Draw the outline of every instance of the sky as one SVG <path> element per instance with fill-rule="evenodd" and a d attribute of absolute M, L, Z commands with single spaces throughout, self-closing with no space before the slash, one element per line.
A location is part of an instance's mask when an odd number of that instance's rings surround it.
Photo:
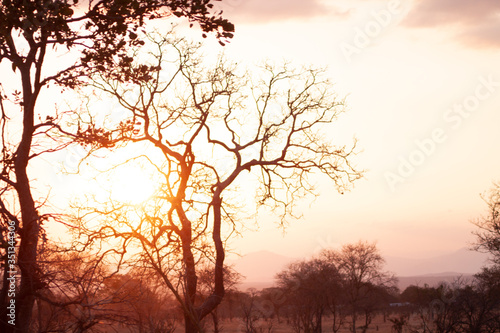
<path fill-rule="evenodd" d="M 278 61 L 285 59 L 300 65 L 328 66 L 328 72 L 339 95 L 346 97 L 348 110 L 332 128 L 332 139 L 334 143 L 349 144 L 356 136 L 360 153 L 354 159 L 358 168 L 366 170 L 364 179 L 357 182 L 351 192 L 340 195 L 322 178 L 317 179 L 320 196 L 313 202 L 305 200 L 300 207 L 304 217 L 289 223 L 284 232 L 276 226 L 276 218 L 264 213 L 259 216 L 259 225 L 250 225 L 254 232 L 247 232 L 231 245 L 241 254 L 264 250 L 295 257 L 309 256 L 326 247 L 334 247 L 359 240 L 375 241 L 384 255 L 417 258 L 437 256 L 470 246 L 474 239 L 472 222 L 486 212 L 486 206 L 479 195 L 490 188 L 493 181 L 500 179 L 500 158 L 498 154 L 500 115 L 500 2 L 493 0 L 470 1 L 466 0 L 377 1 L 373 0 L 326 1 L 278 0 L 232 0 L 225 3 L 225 15 L 236 24 L 236 36 L 225 49 L 226 54 L 249 62 L 267 59 Z"/>
<path fill-rule="evenodd" d="M 278 218 L 263 211 L 258 216 L 258 223 L 249 222 L 243 236 L 234 238 L 229 244 L 231 249 L 241 255 L 262 250 L 297 258 L 313 255 L 322 249 L 364 240 L 376 243 L 384 256 L 416 258 L 439 256 L 470 246 L 474 239 L 472 221 L 486 213 L 486 206 L 479 195 L 490 188 L 493 181 L 500 180 L 500 157 L 497 153 L 500 140 L 500 67 L 497 62 L 500 51 L 500 3 L 496 0 L 385 0 L 223 0 L 220 4 L 226 17 L 236 25 L 235 37 L 223 48 L 210 36 L 205 41 L 210 52 L 223 52 L 229 57 L 249 66 L 267 59 L 276 62 L 286 60 L 297 66 L 306 65 L 326 67 L 338 95 L 346 98 L 347 110 L 331 127 L 330 138 L 337 145 L 350 145 L 356 137 L 359 153 L 352 160 L 359 170 L 365 170 L 364 178 L 356 182 L 352 190 L 341 196 L 325 178 L 316 177 L 318 197 L 314 201 L 305 199 L 298 207 L 301 218 L 289 222 L 284 230 L 278 227 Z M 34 172 L 43 178 L 50 174 L 65 189 L 85 189 L 85 180 L 75 178 L 70 181 L 60 175 L 60 168 L 49 163 Z M 77 147 L 66 153 L 62 162 L 69 169 L 75 169 L 84 152 Z M 182 32 L 200 40 L 200 30 L 181 28 Z"/>

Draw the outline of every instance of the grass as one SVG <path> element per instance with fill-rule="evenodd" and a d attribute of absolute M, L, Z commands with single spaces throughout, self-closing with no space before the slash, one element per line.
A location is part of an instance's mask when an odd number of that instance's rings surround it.
<path fill-rule="evenodd" d="M 266 321 L 262 319 L 256 322 L 255 326 L 257 329 L 256 333 L 293 333 L 294 331 L 291 325 L 287 323 L 286 319 Z M 244 324 L 241 318 L 234 318 L 233 320 L 225 319 L 220 321 L 220 332 L 235 333 L 244 333 L 246 332 Z M 388 333 L 392 332 L 392 324 L 388 319 L 396 316 L 387 316 L 385 323 L 382 315 L 379 315 L 374 318 L 367 331 L 371 333 L 373 332 Z M 323 319 L 322 332 L 324 333 L 333 332 L 331 325 L 332 325 L 332 321 L 327 315 Z M 213 327 L 212 323 L 209 319 L 205 325 L 205 332 L 209 333 L 213 332 Z M 350 325 L 347 322 L 344 327 L 340 329 L 339 333 L 346 333 L 350 332 L 348 325 Z M 175 333 L 183 333 L 183 327 L 181 322 L 175 331 Z M 358 323 L 358 327 L 362 325 L 361 319 Z M 356 331 L 361 333 L 361 328 Z"/>

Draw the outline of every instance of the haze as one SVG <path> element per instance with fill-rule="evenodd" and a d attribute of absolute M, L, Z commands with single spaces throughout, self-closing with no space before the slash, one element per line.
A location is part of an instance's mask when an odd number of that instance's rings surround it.
<path fill-rule="evenodd" d="M 278 218 L 262 210 L 254 223 L 250 221 L 242 237 L 233 239 L 229 245 L 232 251 L 242 255 L 263 250 L 294 258 L 308 257 L 327 247 L 335 247 L 360 240 L 375 241 L 385 257 L 428 258 L 449 254 L 470 246 L 474 239 L 472 221 L 487 211 L 481 196 L 499 176 L 500 158 L 496 153 L 500 136 L 500 69 L 497 64 L 500 49 L 499 20 L 500 5 L 493 1 L 449 1 L 445 0 L 399 1 L 354 0 L 348 1 L 231 0 L 221 2 L 226 16 L 235 23 L 237 29 L 234 39 L 223 48 L 211 37 L 204 40 L 208 45 L 208 56 L 223 51 L 228 57 L 247 64 L 255 64 L 267 59 L 277 62 L 288 61 L 297 66 L 302 64 L 326 67 L 340 97 L 346 97 L 347 110 L 332 127 L 331 137 L 334 143 L 350 145 L 355 136 L 359 154 L 353 159 L 358 169 L 366 170 L 365 177 L 356 183 L 352 191 L 340 196 L 324 178 L 316 178 L 319 198 L 302 200 L 297 210 L 304 215 L 298 220 L 289 222 L 284 230 L 278 227 Z M 51 177 L 57 186 L 85 189 L 85 181 L 75 177 L 71 183 L 59 175 L 51 163 L 36 170 L 36 174 Z M 181 33 L 201 40 L 199 31 L 180 25 Z M 70 162 L 78 158 L 77 154 L 64 159 Z"/>
<path fill-rule="evenodd" d="M 356 159 L 357 166 L 367 170 L 365 179 L 357 183 L 354 190 L 341 196 L 318 178 L 318 188 L 321 196 L 311 205 L 303 201 L 303 217 L 287 226 L 285 233 L 276 227 L 276 218 L 264 213 L 259 216 L 260 228 L 231 244 L 241 254 L 263 250 L 294 257 L 311 255 L 320 249 L 362 239 L 376 242 L 384 255 L 415 258 L 430 257 L 453 252 L 474 242 L 472 220 L 479 217 L 487 208 L 480 197 L 498 177 L 500 158 L 496 153 L 499 140 L 500 70 L 497 59 L 500 50 L 499 19 L 500 5 L 494 1 L 449 1 L 445 0 L 401 1 L 343 1 L 235 0 L 226 2 L 225 13 L 237 26 L 236 38 L 226 47 L 225 52 L 236 58 L 254 61 L 264 58 L 327 66 L 339 94 L 347 97 L 348 112 L 339 119 L 331 136 L 338 142 L 350 143 L 355 135 L 361 152 Z"/>

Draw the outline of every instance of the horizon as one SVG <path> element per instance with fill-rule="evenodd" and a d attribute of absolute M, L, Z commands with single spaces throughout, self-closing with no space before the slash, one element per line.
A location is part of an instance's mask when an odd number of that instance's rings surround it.
<path fill-rule="evenodd" d="M 443 255 L 417 259 L 400 257 L 382 256 L 385 261 L 383 271 L 394 274 L 398 280 L 397 285 L 401 292 L 410 285 L 417 285 L 422 286 L 426 284 L 433 287 L 443 283 L 453 283 L 459 278 L 469 279 L 481 271 L 481 268 L 489 264 L 488 260 L 492 257 L 487 254 L 463 248 Z M 311 259 L 311 257 L 291 257 L 266 250 L 252 252 L 239 256 L 233 256 L 227 259 L 227 264 L 243 276 L 237 289 L 244 291 L 253 288 L 260 290 L 276 285 L 276 274 L 284 270 L 289 264 Z"/>

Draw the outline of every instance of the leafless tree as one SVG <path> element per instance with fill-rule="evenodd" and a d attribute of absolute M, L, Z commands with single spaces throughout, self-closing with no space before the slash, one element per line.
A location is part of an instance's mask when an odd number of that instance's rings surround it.
<path fill-rule="evenodd" d="M 46 284 L 45 288 L 37 293 L 37 299 L 34 312 L 34 320 L 32 326 L 33 332 L 99 332 L 119 329 L 129 332 L 173 332 L 181 316 L 176 303 L 165 291 L 163 284 L 159 284 L 149 275 L 142 272 L 131 271 L 125 274 L 110 270 L 108 265 L 103 261 L 104 256 L 97 257 L 88 253 L 81 253 L 55 247 L 42 252 L 39 260 L 42 277 Z"/>
<path fill-rule="evenodd" d="M 19 288 L 16 297 L 6 297 L 9 293 L 2 291 L 0 295 L 5 297 L 0 300 L 2 306 L 1 323 L 3 332 L 13 331 L 15 326 L 8 324 L 5 310 L 12 299 L 16 304 L 16 331 L 28 332 L 31 323 L 35 294 L 45 284 L 40 280 L 37 260 L 39 240 L 43 232 L 42 225 L 49 216 L 41 211 L 47 194 L 41 195 L 40 201 L 32 188 L 32 178 L 28 172 L 30 163 L 39 155 L 62 148 L 53 130 L 61 130 L 59 114 L 55 110 L 42 110 L 36 103 L 50 83 L 72 88 L 81 84 L 85 76 L 94 71 L 106 71 L 114 60 L 122 58 L 126 49 L 133 45 L 141 45 L 136 32 L 150 19 L 174 15 L 186 17 L 192 22 L 198 22 L 204 32 L 215 32 L 223 40 L 231 37 L 235 27 L 217 13 L 210 12 L 213 5 L 211 0 L 149 1 L 87 1 L 82 4 L 77 1 L 57 0 L 52 1 L 24 0 L 11 0 L 0 3 L 0 62 L 3 66 L 0 87 L 0 130 L 2 154 L 0 177 L 0 209 L 2 216 L 1 226 L 3 237 L 11 222 L 15 232 L 14 245 L 18 245 L 16 264 L 20 272 Z M 60 61 L 55 57 L 61 49 L 69 50 L 69 57 L 76 53 L 74 61 Z M 6 69 L 14 72 L 13 78 L 8 75 Z M 8 255 L 2 251 L 2 259 Z M 51 65 L 47 64 L 52 57 Z"/>
<path fill-rule="evenodd" d="M 214 285 L 213 283 L 214 269 L 212 265 L 208 265 L 199 269 L 198 277 L 199 279 L 199 291 L 200 295 L 207 296 L 214 293 Z M 236 285 L 241 282 L 242 278 L 241 274 L 233 270 L 231 267 L 225 266 L 223 275 L 224 279 L 224 283 L 225 291 L 228 292 L 235 291 Z M 213 333 L 218 333 L 222 331 L 222 328 L 220 324 L 219 307 L 218 305 L 210 314 L 212 318 L 213 328 Z"/>
<path fill-rule="evenodd" d="M 79 217 L 80 227 L 87 237 L 83 243 L 104 241 L 113 242 L 115 251 L 123 256 L 131 245 L 141 249 L 132 261 L 154 270 L 176 297 L 185 313 L 185 332 L 199 332 L 199 322 L 217 307 L 224 295 L 224 277 L 225 240 L 240 229 L 238 215 L 245 207 L 245 194 L 250 191 L 252 184 L 261 184 L 256 192 L 258 206 L 268 205 L 277 210 L 284 224 L 286 217 L 293 215 L 296 200 L 309 194 L 316 194 L 309 174 L 316 172 L 324 174 L 340 192 L 350 188 L 352 182 L 362 175 L 350 165 L 354 147 L 333 146 L 323 132 L 344 109 L 342 100 L 336 98 L 331 84 L 325 77 L 323 70 L 306 68 L 295 69 L 286 64 L 280 67 L 265 64 L 252 72 L 244 72 L 235 64 L 220 58 L 207 65 L 203 62 L 199 46 L 173 37 L 152 37 L 147 47 L 150 52 L 146 55 L 137 50 L 129 55 L 130 63 L 117 63 L 114 73 L 121 80 L 110 80 L 108 75 L 96 73 L 91 86 L 118 101 L 126 116 L 115 128 L 109 124 L 78 123 L 80 142 L 98 148 L 116 150 L 125 145 L 141 145 L 154 148 L 154 153 L 129 157 L 149 163 L 156 173 L 158 192 L 152 199 L 140 207 L 110 201 L 104 205 L 82 210 Z M 200 301 L 197 266 L 207 260 L 213 263 L 213 293 Z M 102 223 L 99 228 L 90 228 L 85 224 L 88 218 L 100 216 Z M 146 67 L 132 60 L 147 57 L 150 62 Z"/>
<path fill-rule="evenodd" d="M 292 325 L 295 332 L 316 333 L 322 333 L 322 321 L 328 310 L 331 310 L 333 315 L 333 324 L 334 332 L 341 325 L 342 319 L 337 307 L 340 303 L 342 292 L 342 279 L 337 269 L 333 263 L 318 259 L 309 260 L 293 263 L 286 269 L 277 275 L 278 286 L 283 290 L 286 298 L 286 303 L 290 311 Z"/>
<path fill-rule="evenodd" d="M 122 306 L 131 299 L 131 295 L 120 290 L 110 288 L 112 281 L 116 280 L 115 273 L 109 270 L 102 257 L 96 257 L 87 253 L 82 253 L 66 250 L 62 250 L 54 246 L 49 249 L 45 248 L 40 254 L 39 261 L 40 275 L 46 285 L 43 289 L 38 291 L 36 295 L 35 318 L 32 325 L 32 329 L 37 332 L 63 331 L 68 332 L 100 332 L 104 326 L 111 326 L 119 322 L 132 324 L 130 308 Z"/>
<path fill-rule="evenodd" d="M 478 231 L 473 231 L 477 238 L 475 249 L 481 251 L 489 253 L 492 255 L 495 263 L 500 265 L 500 183 L 494 183 L 492 188 L 483 197 L 483 199 L 487 205 L 488 209 L 487 214 L 472 222 L 478 227 Z"/>
<path fill-rule="evenodd" d="M 350 312 L 352 322 L 351 327 L 352 332 L 355 333 L 357 329 L 357 321 L 359 313 L 362 312 L 364 316 L 364 323 L 362 329 L 365 333 L 371 323 L 374 307 L 371 296 L 382 288 L 394 288 L 396 280 L 393 274 L 383 270 L 383 266 L 385 262 L 378 250 L 375 243 L 371 243 L 360 241 L 357 243 L 344 245 L 340 250 L 327 249 L 322 252 L 323 257 L 336 265 L 343 278 L 345 291 L 347 295 L 347 302 Z"/>
<path fill-rule="evenodd" d="M 247 333 L 258 333 L 259 326 L 258 321 L 264 317 L 259 306 L 258 294 L 256 288 L 250 288 L 246 293 L 242 295 L 243 297 L 240 303 L 241 313 L 243 322 L 241 331 Z"/>

